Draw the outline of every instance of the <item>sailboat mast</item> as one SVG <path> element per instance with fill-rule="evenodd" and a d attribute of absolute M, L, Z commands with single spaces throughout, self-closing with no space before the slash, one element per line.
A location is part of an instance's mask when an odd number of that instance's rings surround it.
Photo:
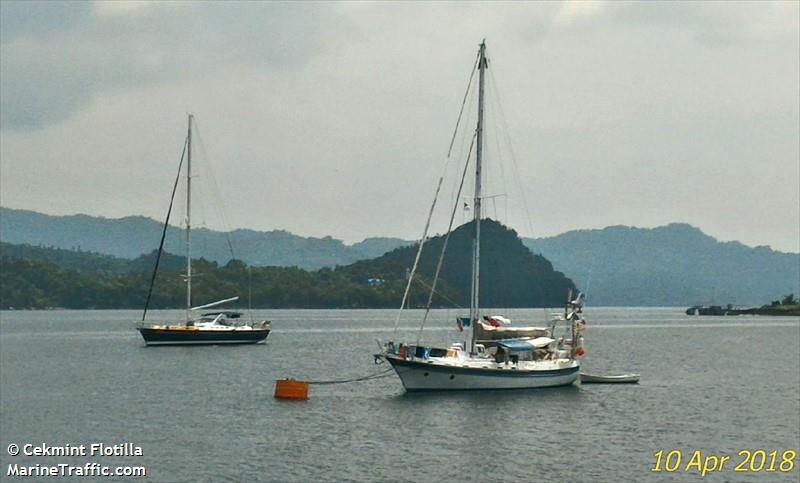
<path fill-rule="evenodd" d="M 186 216 L 186 246 L 187 268 L 186 279 L 187 283 L 186 302 L 186 317 L 187 323 L 190 319 L 190 309 L 192 305 L 191 290 L 192 273 L 191 262 L 191 158 L 192 150 L 191 146 L 192 136 L 192 125 L 193 115 L 189 113 L 188 118 L 187 151 L 187 193 Z"/>
<path fill-rule="evenodd" d="M 485 75 L 485 70 L 487 66 L 487 60 L 485 56 L 485 40 L 480 44 L 479 59 L 479 80 L 478 113 L 476 149 L 475 191 L 473 204 L 474 208 L 475 235 L 473 243 L 473 259 L 470 316 L 472 329 L 470 335 L 469 351 L 474 352 L 474 340 L 475 326 L 478 322 L 479 312 L 480 258 L 480 239 L 481 201 L 482 158 L 483 136 L 484 95 Z"/>

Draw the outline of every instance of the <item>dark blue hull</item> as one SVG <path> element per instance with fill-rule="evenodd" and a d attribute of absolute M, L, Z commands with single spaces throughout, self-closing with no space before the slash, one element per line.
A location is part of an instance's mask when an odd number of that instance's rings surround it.
<path fill-rule="evenodd" d="M 228 331 L 216 330 L 195 330 L 163 328 L 142 328 L 138 329 L 147 345 L 206 345 L 229 344 L 257 344 L 265 341 L 270 331 L 269 329 L 233 330 Z"/>

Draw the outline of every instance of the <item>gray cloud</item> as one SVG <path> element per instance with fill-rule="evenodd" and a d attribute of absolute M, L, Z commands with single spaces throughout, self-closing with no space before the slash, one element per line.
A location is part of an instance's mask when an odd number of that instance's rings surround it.
<path fill-rule="evenodd" d="M 160 218 L 177 151 L 188 111 L 195 112 L 212 156 L 249 207 L 228 220 L 230 227 L 283 228 L 303 234 L 332 235 L 350 240 L 373 235 L 417 237 L 443 160 L 478 41 L 487 37 L 491 62 L 519 169 L 514 171 L 503 135 L 487 141 L 487 185 L 490 192 L 510 194 L 494 201 L 498 216 L 527 235 L 544 236 L 572 229 L 620 224 L 651 226 L 676 221 L 691 222 L 719 238 L 800 251 L 800 138 L 800 40 L 797 2 L 423 3 L 109 3 L 23 7 L 3 1 L 0 53 L 2 203 L 52 213 L 86 212 L 110 217 L 138 213 Z M 494 93 L 490 91 L 489 136 L 503 127 Z M 453 183 L 448 181 L 445 198 L 452 197 Z"/>
<path fill-rule="evenodd" d="M 46 2 L 3 2 L 3 36 L 0 52 L 3 58 L 0 85 L 2 96 L 2 124 L 4 128 L 38 128 L 67 119 L 74 112 L 85 107 L 99 93 L 110 90 L 140 88 L 152 84 L 173 82 L 186 77 L 202 79 L 208 72 L 233 68 L 246 64 L 256 69 L 271 70 L 289 69 L 301 66 L 324 48 L 324 30 L 319 26 L 337 22 L 327 4 L 265 2 L 241 4 L 235 6 L 217 3 L 144 3 L 127 10 L 122 2 L 105 4 Z"/>
<path fill-rule="evenodd" d="M 0 3 L 0 42 L 5 43 L 12 42 L 19 38 L 36 37 L 40 38 L 57 37 L 84 24 L 91 17 L 92 7 L 91 3 L 81 1 L 73 2 L 32 1 L 7 1 Z"/>

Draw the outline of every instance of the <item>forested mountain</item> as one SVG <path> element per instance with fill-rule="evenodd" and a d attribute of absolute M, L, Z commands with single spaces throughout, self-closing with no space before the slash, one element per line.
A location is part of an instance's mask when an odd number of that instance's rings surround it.
<path fill-rule="evenodd" d="M 308 271 L 295 267 L 250 267 L 236 259 L 223 265 L 203 259 L 193 260 L 193 298 L 198 304 L 231 296 L 252 294 L 252 300 L 241 299 L 240 305 L 265 308 L 393 308 L 399 306 L 406 283 L 406 272 L 413 264 L 416 247 L 403 247 L 372 260 L 361 261 L 347 266 Z M 0 308 L 143 308 L 155 259 L 155 252 L 130 260 L 95 254 L 0 243 Z M 559 306 L 573 285 L 571 281 L 553 269 L 549 262 L 526 249 L 514 231 L 487 219 L 482 225 L 482 302 L 484 306 L 520 307 Z M 453 232 L 433 306 L 439 307 L 468 306 L 472 248 L 472 225 L 468 223 Z M 165 253 L 162 257 L 151 304 L 155 308 L 181 307 L 185 300 L 185 258 Z M 409 305 L 417 308 L 426 304 L 432 277 L 444 237 L 430 239 L 421 262 L 419 282 L 413 286 Z"/>
<path fill-rule="evenodd" d="M 481 268 L 480 291 L 481 305 L 488 307 L 554 307 L 563 303 L 569 290 L 576 287 L 563 273 L 554 270 L 552 264 L 540 255 L 535 255 L 525 247 L 515 231 L 491 219 L 481 221 L 481 245 L 480 264 Z M 454 294 L 459 305 L 468 307 L 470 294 L 474 222 L 470 222 L 455 229 L 450 238 L 440 277 L 446 288 Z M 357 262 L 339 270 L 356 278 L 370 277 L 391 280 L 404 278 L 407 268 L 412 266 L 417 249 L 415 245 L 398 248 L 375 259 Z M 419 266 L 419 272 L 429 279 L 433 277 L 445 237 L 439 236 L 427 240 Z"/>
<path fill-rule="evenodd" d="M 197 227 L 192 230 L 193 254 L 223 264 L 231 259 L 231 245 L 234 250 L 234 257 L 254 266 L 296 266 L 308 270 L 347 264 L 359 260 L 376 257 L 396 247 L 412 243 L 400 239 L 380 237 L 366 239 L 351 246 L 330 237 L 318 238 L 298 236 L 282 230 L 263 232 L 245 229 L 223 232 Z M 161 222 L 139 216 L 111 219 L 84 215 L 52 216 L 30 211 L 0 207 L 0 241 L 15 244 L 24 244 L 90 252 L 122 258 L 132 259 L 158 248 L 163 226 Z M 172 253 L 184 253 L 184 234 L 179 227 L 169 226 L 164 249 Z"/>
<path fill-rule="evenodd" d="M 618 226 L 597 230 L 575 230 L 555 237 L 523 240 L 533 252 L 541 254 L 582 289 L 587 290 L 591 304 L 629 306 L 686 306 L 698 304 L 729 304 L 758 306 L 786 294 L 800 292 L 800 254 L 779 252 L 766 247 L 749 247 L 737 242 L 720 242 L 687 224 L 672 224 L 652 229 Z M 88 268 L 78 261 L 89 252 L 95 255 L 114 255 L 108 258 L 98 257 L 91 262 L 109 273 L 127 270 L 130 260 L 114 260 L 114 256 L 133 260 L 138 270 L 149 271 L 160 236 L 161 223 L 142 217 L 106 219 L 82 215 L 55 217 L 28 211 L 0 208 L 0 240 L 20 244 L 44 246 L 66 249 L 36 260 L 56 262 L 62 268 Z M 252 266 L 295 266 L 309 270 L 354 264 L 343 271 L 353 274 L 365 267 L 363 275 L 373 278 L 386 278 L 378 273 L 366 274 L 371 270 L 378 272 L 391 269 L 395 276 L 413 263 L 411 242 L 393 238 L 369 238 L 352 246 L 331 238 L 303 238 L 284 231 L 259 232 L 250 230 L 236 230 L 229 233 L 237 257 Z M 193 231 L 193 253 L 223 266 L 231 259 L 226 233 L 198 229 Z M 491 300 L 493 290 L 506 290 L 517 297 L 531 290 L 543 291 L 542 301 L 552 296 L 543 292 L 552 285 L 555 293 L 564 289 L 557 280 L 543 280 L 542 284 L 517 280 L 513 283 L 498 280 L 480 290 Z M 444 278 L 446 289 L 463 293 L 463 284 L 469 281 L 469 271 L 464 271 L 451 278 L 449 271 Z M 178 228 L 170 227 L 167 239 L 167 252 L 183 253 L 183 235 Z M 423 272 L 430 275 L 435 264 L 430 258 L 438 247 L 436 238 L 423 261 Z M 402 246 L 406 247 L 390 257 L 380 255 Z M 491 278 L 495 270 L 484 260 L 484 267 Z M 354 262 L 380 257 L 368 266 Z M 181 266 L 181 258 L 175 256 L 171 263 Z M 532 277 L 540 273 L 534 270 L 527 274 Z"/>
<path fill-rule="evenodd" d="M 598 230 L 578 230 L 552 237 L 525 241 L 532 251 L 543 255 L 587 292 L 590 304 L 608 306 L 686 306 L 698 304 L 730 304 L 750 306 L 759 306 L 785 294 L 800 293 L 800 254 L 779 252 L 766 247 L 749 247 L 737 242 L 721 242 L 692 226 L 685 224 L 672 224 L 652 229 L 616 226 Z"/>
<path fill-rule="evenodd" d="M 114 259 L 113 270 L 107 270 L 108 257 L 81 253 L 81 263 L 75 263 L 77 258 L 62 257 L 58 254 L 46 254 L 50 249 L 8 249 L 8 245 L 3 245 L 0 260 L 0 309 L 89 308 L 121 308 L 140 309 L 144 307 L 153 267 L 154 253 L 132 260 Z M 404 286 L 403 280 L 372 286 L 365 280 L 354 280 L 345 274 L 326 268 L 311 272 L 295 267 L 249 267 L 236 259 L 224 265 L 198 258 L 193 263 L 194 282 L 192 286 L 193 300 L 199 304 L 237 295 L 242 298 L 231 306 L 262 308 L 360 308 L 365 307 L 386 308 L 399 306 Z M 150 308 L 179 308 L 185 305 L 185 257 L 163 254 L 151 301 Z M 413 304 L 420 304 L 420 297 L 415 297 Z M 24 252 L 29 258 L 16 258 Z"/>
<path fill-rule="evenodd" d="M 34 260 L 40 262 L 49 262 L 62 268 L 101 273 L 126 273 L 131 271 L 131 261 L 107 255 L 97 253 L 46 247 L 0 242 L 0 255 L 13 258 Z"/>

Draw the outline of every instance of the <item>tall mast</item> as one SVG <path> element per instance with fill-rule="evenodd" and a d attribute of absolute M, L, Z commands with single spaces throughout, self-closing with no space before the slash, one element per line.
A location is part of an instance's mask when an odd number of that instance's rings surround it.
<path fill-rule="evenodd" d="M 189 113 L 188 118 L 187 151 L 187 193 L 186 216 L 186 246 L 187 268 L 186 281 L 187 281 L 186 304 L 186 317 L 187 323 L 190 319 L 191 297 L 191 282 L 192 278 L 191 259 L 191 158 L 192 150 L 191 146 L 192 136 L 192 125 L 193 115 Z"/>
<path fill-rule="evenodd" d="M 475 235 L 473 243 L 473 259 L 470 316 L 472 329 L 470 335 L 469 351 L 474 353 L 474 336 L 475 326 L 478 322 L 479 314 L 480 253 L 481 191 L 482 163 L 483 131 L 484 95 L 485 73 L 487 62 L 485 54 L 485 40 L 480 44 L 479 59 L 479 86 L 476 154 L 475 189 L 473 206 L 474 206 Z"/>

